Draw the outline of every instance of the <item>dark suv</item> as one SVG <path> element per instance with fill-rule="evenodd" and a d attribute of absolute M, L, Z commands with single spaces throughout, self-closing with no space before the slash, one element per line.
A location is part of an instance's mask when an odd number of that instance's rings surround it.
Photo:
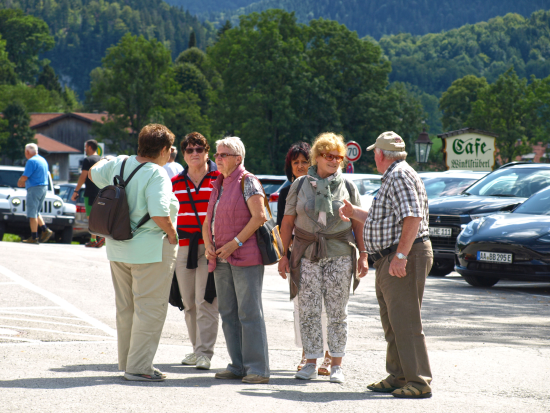
<path fill-rule="evenodd" d="M 467 224 L 473 219 L 500 212 L 510 211 L 523 202 L 533 194 L 550 185 L 550 164 L 543 164 L 509 163 L 481 179 L 458 195 L 449 197 L 436 198 L 429 200 L 429 218 L 430 234 L 434 255 L 434 264 L 430 274 L 442 276 L 446 275 L 454 269 L 455 261 L 455 246 L 457 237 L 461 231 L 461 225 Z"/>

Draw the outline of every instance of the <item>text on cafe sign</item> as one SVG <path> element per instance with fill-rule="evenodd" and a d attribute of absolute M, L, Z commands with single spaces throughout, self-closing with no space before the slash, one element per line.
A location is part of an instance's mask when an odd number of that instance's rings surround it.
<path fill-rule="evenodd" d="M 492 171 L 495 163 L 495 137 L 488 136 L 475 133 L 468 133 L 445 138 L 445 148 L 447 169 L 456 169 L 478 171 Z"/>

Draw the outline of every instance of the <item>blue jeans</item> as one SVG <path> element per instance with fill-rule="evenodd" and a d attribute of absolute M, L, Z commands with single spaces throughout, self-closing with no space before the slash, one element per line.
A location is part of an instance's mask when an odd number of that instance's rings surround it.
<path fill-rule="evenodd" d="M 241 376 L 255 374 L 265 377 L 270 377 L 267 338 L 261 296 L 263 283 L 264 269 L 263 265 L 243 267 L 235 266 L 225 263 L 218 262 L 214 272 L 218 302 L 218 308 L 222 321 L 222 327 L 231 361 L 226 368 L 236 375 Z"/>
<path fill-rule="evenodd" d="M 38 185 L 27 188 L 26 206 L 27 210 L 27 218 L 37 218 L 41 210 L 46 197 L 47 191 L 47 186 L 43 185 Z"/>

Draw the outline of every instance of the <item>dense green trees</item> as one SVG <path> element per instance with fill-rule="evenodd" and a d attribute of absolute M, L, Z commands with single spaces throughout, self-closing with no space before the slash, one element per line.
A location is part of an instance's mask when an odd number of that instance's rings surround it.
<path fill-rule="evenodd" d="M 213 41 L 215 34 L 214 28 L 178 8 L 172 7 L 160 0 L 76 0 L 0 0 L 0 8 L 17 8 L 42 19 L 47 23 L 55 40 L 55 47 L 42 56 L 48 59 L 63 83 L 76 90 L 81 97 L 89 87 L 91 70 L 101 65 L 101 60 L 108 48 L 116 43 L 128 32 L 137 35 L 142 35 L 148 39 L 156 39 L 170 49 L 173 58 L 188 47 L 191 32 L 195 33 L 198 47 L 204 48 Z"/>
<path fill-rule="evenodd" d="M 29 126 L 29 117 L 24 104 L 16 100 L 9 104 L 3 112 L 3 118 L 0 124 L 0 149 L 3 156 L 8 158 L 14 162 L 24 157 L 24 149 L 26 144 L 34 141 L 34 133 Z"/>
<path fill-rule="evenodd" d="M 141 36 L 133 36 L 127 33 L 118 44 L 108 49 L 101 68 L 96 68 L 92 73 L 92 80 L 88 103 L 88 107 L 108 111 L 107 123 L 94 125 L 96 135 L 109 143 L 111 149 L 120 152 L 134 153 L 137 147 L 137 137 L 142 127 L 151 122 L 164 123 L 178 135 L 189 132 L 191 127 L 208 126 L 201 115 L 197 97 L 192 91 L 182 90 L 175 80 L 170 50 L 155 39 L 148 40 Z"/>
<path fill-rule="evenodd" d="M 372 43 L 360 40 L 357 35 L 336 22 L 321 19 L 310 22 L 309 26 L 297 24 L 295 16 L 280 10 L 270 10 L 260 14 L 256 13 L 241 17 L 240 25 L 225 32 L 217 43 L 207 50 L 212 63 L 222 76 L 224 87 L 216 91 L 211 114 L 214 131 L 220 134 L 235 134 L 241 137 L 247 146 L 247 163 L 255 170 L 266 172 L 279 172 L 283 170 L 284 155 L 290 144 L 298 140 L 312 140 L 318 133 L 327 130 L 343 133 L 346 139 L 358 141 L 363 147 L 385 129 L 393 129 L 406 136 L 417 132 L 424 114 L 418 102 L 402 87 L 388 88 L 389 62 L 381 60 L 381 49 Z M 366 156 L 358 169 L 367 169 Z"/>
<path fill-rule="evenodd" d="M 514 70 L 510 69 L 503 74 L 493 84 L 488 84 L 485 78 L 480 78 L 470 75 L 456 81 L 452 85 L 443 95 L 440 101 L 440 106 L 444 114 L 443 121 L 446 129 L 457 129 L 465 127 L 471 127 L 491 131 L 499 135 L 497 142 L 499 154 L 504 162 L 514 160 L 516 156 L 532 151 L 529 145 L 539 141 L 548 142 L 548 137 L 550 133 L 549 112 L 548 104 L 550 97 L 550 76 L 542 80 L 531 77 L 529 84 L 526 78 L 520 78 Z"/>
<path fill-rule="evenodd" d="M 494 18 L 486 22 L 464 26 L 458 29 L 436 34 L 429 34 L 421 37 L 408 34 L 384 37 L 380 41 L 380 45 L 392 63 L 391 81 L 407 82 L 417 86 L 425 92 L 439 96 L 456 80 L 470 74 L 480 77 L 485 77 L 489 83 L 494 82 L 500 75 L 513 66 L 520 77 L 528 77 L 532 74 L 539 78 L 547 77 L 550 73 L 550 11 L 537 11 L 527 18 L 514 14 Z"/>
<path fill-rule="evenodd" d="M 201 13 L 210 21 L 220 23 L 229 18 L 234 23 L 238 23 L 238 16 L 275 8 L 290 12 L 294 11 L 299 22 L 307 23 L 311 20 L 320 18 L 336 20 L 361 36 L 369 35 L 377 39 L 385 35 L 394 35 L 400 33 L 410 33 L 414 35 L 421 35 L 449 30 L 467 24 L 472 24 L 512 12 L 527 16 L 537 10 L 550 8 L 550 0 L 420 0 L 416 1 L 402 0 L 346 0 L 342 1 L 320 0 L 216 0 L 216 9 L 210 5 L 209 0 L 167 0 L 171 4 L 176 4 L 191 9 L 196 13 Z M 195 4 L 200 3 L 200 10 Z M 237 5 L 238 2 L 246 5 Z"/>

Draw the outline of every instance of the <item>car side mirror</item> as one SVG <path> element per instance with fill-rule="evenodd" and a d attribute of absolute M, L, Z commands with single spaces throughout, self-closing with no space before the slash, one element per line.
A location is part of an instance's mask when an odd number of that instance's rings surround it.
<path fill-rule="evenodd" d="M 60 193 L 60 186 L 58 185 L 54 185 L 54 191 L 55 195 L 59 195 Z"/>

